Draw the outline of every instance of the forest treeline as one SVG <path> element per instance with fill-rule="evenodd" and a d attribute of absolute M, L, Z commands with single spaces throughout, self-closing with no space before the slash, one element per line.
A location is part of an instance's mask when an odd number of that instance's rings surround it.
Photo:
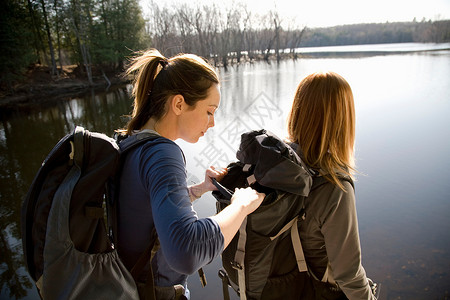
<path fill-rule="evenodd" d="M 54 80 L 58 79 L 67 65 L 75 66 L 78 73 L 91 85 L 96 78 L 103 78 L 108 81 L 108 74 L 116 74 L 122 72 L 127 58 L 135 51 L 155 47 L 168 56 L 181 52 L 195 53 L 209 59 L 213 64 L 223 66 L 243 60 L 268 59 L 274 58 L 278 60 L 284 55 L 296 57 L 300 54 L 295 50 L 300 47 L 360 44 L 415 42 L 450 42 L 450 20 L 426 20 L 396 23 L 345 25 L 328 28 L 309 28 L 301 24 L 301 20 L 283 19 L 275 9 L 261 15 L 253 13 L 250 8 L 240 2 L 229 5 L 208 4 L 204 5 L 187 3 L 176 6 L 162 5 L 150 0 L 144 16 L 138 0 L 3 0 L 0 5 L 0 70 L 1 89 L 10 91 L 16 82 L 33 66 L 47 66 Z"/>
<path fill-rule="evenodd" d="M 124 59 L 133 50 L 140 49 L 151 46 L 150 37 L 145 30 L 145 23 L 138 0 L 1 0 L 0 5 L 0 65 L 1 87 L 9 89 L 31 67 L 38 65 L 48 66 L 53 79 L 57 79 L 63 71 L 63 66 L 76 64 L 78 73 L 86 79 L 92 86 L 95 76 L 104 76 L 108 73 L 123 69 Z"/>

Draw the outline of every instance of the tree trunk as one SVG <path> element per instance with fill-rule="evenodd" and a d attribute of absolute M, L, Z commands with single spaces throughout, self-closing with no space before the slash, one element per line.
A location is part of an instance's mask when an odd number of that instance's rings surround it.
<path fill-rule="evenodd" d="M 59 76 L 57 69 L 56 64 L 55 58 L 53 45 L 51 37 L 50 29 L 49 25 L 46 11 L 45 6 L 44 0 L 40 0 L 42 7 L 44 19 L 47 35 L 49 47 L 49 49 L 51 57 L 52 71 L 52 75 L 56 75 Z"/>
<path fill-rule="evenodd" d="M 93 83 L 92 72 L 90 57 L 89 51 L 87 48 L 87 46 L 80 41 L 80 48 L 83 60 L 83 63 L 85 67 L 88 80 L 90 86 L 91 85 L 92 87 Z"/>
<path fill-rule="evenodd" d="M 44 60 L 47 65 L 48 63 L 48 59 L 43 42 L 40 32 L 40 29 L 37 23 L 32 5 L 31 1 L 27 0 L 28 8 L 32 22 L 33 26 L 33 32 L 35 36 L 34 41 L 35 46 L 39 59 L 39 64 L 40 62 L 41 57 L 40 55 L 40 51 L 42 51 Z"/>
<path fill-rule="evenodd" d="M 80 35 L 80 33 L 74 19 L 73 21 L 74 31 L 78 44 L 80 48 L 80 51 L 82 59 L 82 64 L 84 65 L 86 72 L 87 77 L 89 84 L 89 85 L 93 85 L 92 73 L 91 68 L 90 57 L 89 52 L 85 44 Z"/>
<path fill-rule="evenodd" d="M 277 21 L 277 18 L 274 18 L 275 34 L 275 47 L 276 57 L 278 64 L 280 61 L 280 25 Z"/>
<path fill-rule="evenodd" d="M 57 38 L 58 56 L 58 60 L 61 71 L 62 72 L 63 72 L 62 57 L 61 49 L 62 49 L 61 45 L 60 26 L 59 28 L 60 19 L 61 18 L 57 17 L 56 22 L 56 34 Z M 54 10 L 56 15 L 58 16 L 58 5 L 57 0 L 54 0 Z"/>

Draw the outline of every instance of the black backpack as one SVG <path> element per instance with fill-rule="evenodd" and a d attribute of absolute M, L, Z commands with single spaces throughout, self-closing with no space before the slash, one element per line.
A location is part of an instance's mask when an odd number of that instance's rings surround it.
<path fill-rule="evenodd" d="M 217 211 L 223 210 L 230 202 L 233 190 L 237 187 L 245 187 L 250 186 L 260 192 L 264 192 L 266 196 L 259 208 L 247 216 L 237 234 L 222 254 L 222 262 L 224 270 L 219 271 L 219 275 L 224 283 L 224 295 L 225 299 L 229 298 L 228 291 L 229 284 L 239 293 L 241 299 L 298 299 L 300 294 L 313 296 L 311 280 L 309 276 L 298 233 L 298 224 L 304 216 L 304 201 L 312 189 L 314 172 L 307 167 L 291 147 L 269 131 L 260 130 L 244 133 L 241 137 L 241 143 L 236 155 L 239 161 L 231 163 L 228 167 L 228 173 L 219 183 L 215 182 L 219 190 L 212 193 L 217 200 Z"/>
<path fill-rule="evenodd" d="M 274 299 L 292 300 L 297 299 L 321 299 L 338 300 L 347 299 L 344 293 L 334 285 L 316 278 L 308 269 L 298 233 L 298 225 L 305 217 L 305 202 L 310 193 L 325 184 L 330 184 L 329 180 L 320 175 L 318 171 L 308 167 L 292 147 L 267 130 L 258 130 L 242 134 L 239 149 L 236 154 L 238 161 L 228 165 L 228 174 L 219 182 L 212 180 L 219 190 L 213 192 L 218 212 L 222 211 L 229 204 L 235 188 L 251 187 L 266 194 L 260 207 L 247 216 L 236 235 L 222 254 L 223 269 L 219 271 L 219 276 L 222 280 L 224 300 L 229 300 L 228 286 L 232 287 L 238 294 L 241 300 L 246 299 L 252 300 L 259 299 L 269 300 Z M 373 294 L 377 298 L 380 292 L 380 285 L 368 279 Z M 354 189 L 353 178 L 343 174 L 337 174 L 341 182 L 348 181 Z"/>
<path fill-rule="evenodd" d="M 311 191 L 329 182 L 315 170 L 308 167 L 294 149 L 271 132 L 264 130 L 242 133 L 239 149 L 236 154 L 238 161 L 228 165 L 228 173 L 220 182 L 214 181 L 218 191 L 212 192 L 217 201 L 217 212 L 223 210 L 229 203 L 235 188 L 251 187 L 266 194 L 261 206 L 246 218 L 234 238 L 223 252 L 222 257 L 223 270 L 219 270 L 219 276 L 222 280 L 224 298 L 229 299 L 228 288 L 229 284 L 239 294 L 241 299 L 315 299 L 318 289 L 327 291 L 328 287 L 318 287 L 308 271 L 298 232 L 298 224 L 303 220 L 305 212 L 305 201 Z M 332 298 L 341 297 L 346 298 L 341 291 Z M 340 178 L 353 184 L 350 177 Z"/>
<path fill-rule="evenodd" d="M 118 141 L 102 134 L 89 131 L 77 126 L 74 131 L 60 140 L 44 161 L 29 189 L 22 208 L 22 237 L 25 262 L 29 273 L 35 282 L 42 299 L 139 299 L 137 288 L 134 280 L 151 257 L 148 250 L 139 260 L 141 265 L 136 264 L 131 273 L 124 267 L 114 247 L 115 216 L 117 188 L 116 181 L 124 155 L 131 149 L 159 136 L 152 134 L 141 134 L 126 138 L 119 147 Z M 153 245 L 149 245 L 150 251 Z"/>

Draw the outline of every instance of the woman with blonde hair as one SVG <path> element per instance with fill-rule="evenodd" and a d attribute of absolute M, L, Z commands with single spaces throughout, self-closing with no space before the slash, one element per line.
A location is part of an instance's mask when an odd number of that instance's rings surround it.
<path fill-rule="evenodd" d="M 213 68 L 205 61 L 196 55 L 182 54 L 167 59 L 156 50 L 152 49 L 141 54 L 133 59 L 127 73 L 135 75 L 133 92 L 134 100 L 134 109 L 129 123 L 124 131 L 131 137 L 146 133 L 158 136 L 127 153 L 120 180 L 118 219 L 118 250 L 121 258 L 128 269 L 132 268 L 151 242 L 152 232 L 155 228 L 159 239 L 160 247 L 150 265 L 153 271 L 157 299 L 189 299 L 189 292 L 187 288 L 187 276 L 210 262 L 221 253 L 236 233 L 245 217 L 260 205 L 264 196 L 250 188 L 237 190 L 233 197 L 232 204 L 219 214 L 208 218 L 198 218 L 191 202 L 200 197 L 203 193 L 216 189 L 212 183 L 211 178 L 219 179 L 226 174 L 226 170 L 212 167 L 207 170 L 204 182 L 187 187 L 184 154 L 180 148 L 174 141 L 179 138 L 191 143 L 196 143 L 214 124 L 214 115 L 220 104 L 219 78 Z M 140 292 L 141 299 L 147 299 L 143 294 L 152 293 L 144 288 Z M 144 281 L 150 271 L 140 277 Z"/>
<path fill-rule="evenodd" d="M 299 228 L 301 241 L 308 266 L 315 287 L 316 299 L 375 299 L 372 293 L 370 282 L 361 263 L 361 250 L 359 237 L 352 176 L 355 170 L 354 161 L 355 127 L 355 113 L 353 95 L 350 86 L 344 78 L 334 72 L 322 72 L 309 75 L 301 81 L 297 89 L 288 121 L 288 134 L 293 146 L 308 166 L 318 174 L 314 180 L 313 189 L 305 203 L 306 215 Z"/>

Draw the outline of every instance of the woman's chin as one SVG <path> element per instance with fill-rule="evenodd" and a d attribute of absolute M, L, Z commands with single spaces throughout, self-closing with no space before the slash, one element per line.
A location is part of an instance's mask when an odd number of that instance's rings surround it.
<path fill-rule="evenodd" d="M 186 142 L 190 143 L 194 143 L 193 144 L 198 142 L 200 138 L 204 136 L 204 134 L 202 131 L 199 135 L 195 136 L 193 136 L 185 138 L 180 138 L 182 139 Z"/>
<path fill-rule="evenodd" d="M 194 144 L 198 142 L 201 136 L 197 137 L 193 137 L 188 139 L 182 139 L 185 141 L 189 143 Z"/>

